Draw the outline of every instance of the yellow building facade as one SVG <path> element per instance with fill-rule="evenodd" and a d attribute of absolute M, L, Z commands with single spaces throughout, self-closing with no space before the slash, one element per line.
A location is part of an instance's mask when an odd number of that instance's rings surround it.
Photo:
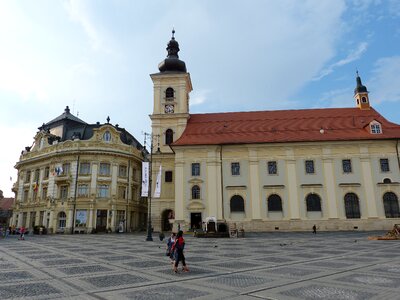
<path fill-rule="evenodd" d="M 389 122 L 371 107 L 368 92 L 357 73 L 353 108 L 320 109 L 203 114 L 189 114 L 189 94 L 193 88 L 185 63 L 178 58 L 179 45 L 173 36 L 167 47 L 168 57 L 159 64 L 159 73 L 151 75 L 154 88 L 153 112 L 151 116 L 153 137 L 159 137 L 160 152 L 153 154 L 153 182 L 161 164 L 163 171 L 161 197 L 152 200 L 152 217 L 154 229 L 158 231 L 170 230 L 172 226 L 186 230 L 200 228 L 209 217 L 216 218 L 221 225 L 217 229 L 224 230 L 231 224 L 248 231 L 310 230 L 314 224 L 321 230 L 378 230 L 391 228 L 395 223 L 399 223 L 400 167 L 400 126 Z"/>
<path fill-rule="evenodd" d="M 147 215 L 147 204 L 140 196 L 141 166 L 142 158 L 142 147 L 132 135 L 117 125 L 113 125 L 108 122 L 104 124 L 88 124 L 71 114 L 68 106 L 62 115 L 40 127 L 32 147 L 27 147 L 22 153 L 16 165 L 18 172 L 18 181 L 14 184 L 15 200 L 14 211 L 11 224 L 17 227 L 24 227 L 31 230 L 42 227 L 50 233 L 62 233 L 123 232 L 144 229 Z"/>

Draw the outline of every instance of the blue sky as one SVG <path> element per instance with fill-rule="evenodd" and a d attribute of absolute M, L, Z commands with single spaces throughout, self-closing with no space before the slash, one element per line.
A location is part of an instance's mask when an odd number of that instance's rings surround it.
<path fill-rule="evenodd" d="M 181 50 L 179 54 L 191 75 L 194 90 L 191 94 L 190 109 L 192 113 L 259 110 L 293 109 L 354 106 L 355 70 L 359 70 L 362 80 L 369 90 L 371 105 L 390 121 L 400 124 L 400 1 L 396 0 L 324 0 L 294 1 L 290 0 L 262 1 L 209 0 L 199 1 L 147 1 L 113 0 L 106 1 L 0 0 L 0 127 L 3 137 L 0 149 L 0 188 L 6 196 L 12 196 L 10 175 L 15 182 L 17 174 L 13 168 L 23 148 L 31 144 L 39 126 L 61 114 L 67 104 L 73 113 L 88 123 L 104 122 L 109 115 L 111 122 L 125 128 L 139 140 L 143 141 L 142 131 L 149 131 L 153 100 L 151 74 L 158 71 L 157 65 L 167 54 L 165 49 L 174 26 Z"/>

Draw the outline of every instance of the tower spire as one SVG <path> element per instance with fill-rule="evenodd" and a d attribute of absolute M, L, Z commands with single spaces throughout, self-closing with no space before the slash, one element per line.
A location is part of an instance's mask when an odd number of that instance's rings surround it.
<path fill-rule="evenodd" d="M 363 85 L 357 69 L 356 71 L 356 86 L 354 90 L 354 97 L 356 100 L 357 107 L 361 109 L 370 109 L 370 106 L 367 87 Z"/>
<path fill-rule="evenodd" d="M 172 71 L 173 72 L 185 72 L 186 74 L 186 67 L 185 62 L 179 59 L 178 52 L 180 51 L 179 47 L 179 43 L 175 40 L 175 30 L 173 27 L 172 31 L 172 35 L 171 39 L 168 44 L 166 49 L 168 54 L 166 59 L 165 59 L 158 65 L 160 72 Z"/>

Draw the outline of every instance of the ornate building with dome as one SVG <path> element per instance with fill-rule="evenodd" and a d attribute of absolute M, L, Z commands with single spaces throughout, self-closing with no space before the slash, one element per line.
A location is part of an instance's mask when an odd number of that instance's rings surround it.
<path fill-rule="evenodd" d="M 17 227 L 23 226 L 29 230 L 37 230 L 41 227 L 46 229 L 50 233 L 72 233 L 111 232 L 123 232 L 141 229 L 145 228 L 147 213 L 147 204 L 140 196 L 140 189 L 141 163 L 143 159 L 141 144 L 127 131 L 117 125 L 111 125 L 109 117 L 106 123 L 88 124 L 72 114 L 67 106 L 63 114 L 47 123 L 42 125 L 34 138 L 34 143 L 32 147 L 27 147 L 21 154 L 20 159 L 15 166 L 18 171 L 18 179 L 13 188 L 16 198 L 11 224 Z"/>
<path fill-rule="evenodd" d="M 190 76 L 183 61 L 178 58 L 179 44 L 175 39 L 174 32 L 167 46 L 168 56 L 159 65 L 159 73 L 151 74 L 154 90 L 153 112 L 151 116 L 153 137 L 160 137 L 160 150 L 153 154 L 153 184 L 161 164 L 163 171 L 161 197 L 152 201 L 151 210 L 154 229 L 162 231 L 169 230 L 173 226 L 187 230 L 199 228 L 209 217 L 218 221 L 217 230 L 232 224 L 247 231 L 310 230 L 314 224 L 321 230 L 376 230 L 387 229 L 400 222 L 399 206 L 400 186 L 400 159 L 399 152 L 400 126 L 389 122 L 371 106 L 368 91 L 357 72 L 354 96 L 353 108 L 334 108 L 194 114 L 189 113 L 189 95 L 193 88 Z"/>

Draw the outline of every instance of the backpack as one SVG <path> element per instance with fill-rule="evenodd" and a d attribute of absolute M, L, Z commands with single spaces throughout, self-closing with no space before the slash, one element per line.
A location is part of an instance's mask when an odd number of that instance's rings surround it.
<path fill-rule="evenodd" d="M 181 237 L 177 239 L 176 240 L 175 245 L 175 249 L 179 250 L 183 250 L 185 245 L 185 242 L 183 238 Z"/>

